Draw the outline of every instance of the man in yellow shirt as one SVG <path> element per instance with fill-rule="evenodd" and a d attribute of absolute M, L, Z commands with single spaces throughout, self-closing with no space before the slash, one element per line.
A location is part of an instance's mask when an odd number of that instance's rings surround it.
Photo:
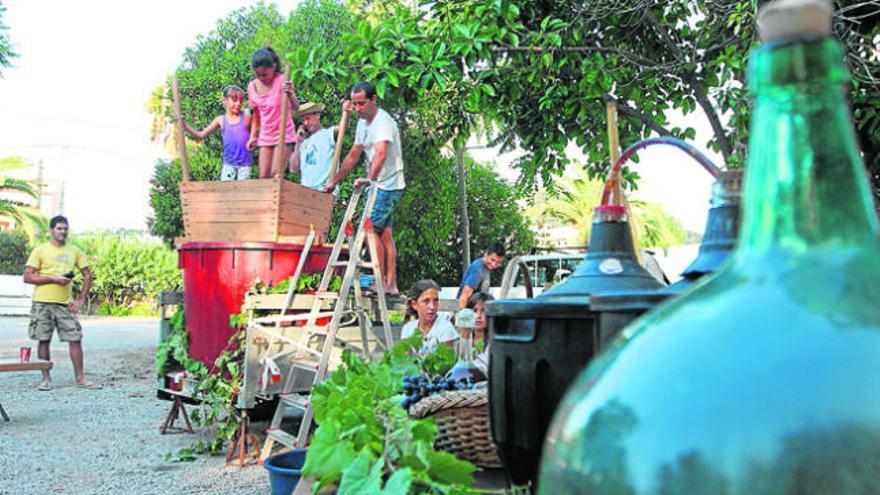
<path fill-rule="evenodd" d="M 30 339 L 39 341 L 38 353 L 39 359 L 50 360 L 50 343 L 53 332 L 57 329 L 60 341 L 68 342 L 70 356 L 74 368 L 76 384 L 79 388 L 100 389 L 101 385 L 85 381 L 83 370 L 82 328 L 75 315 L 84 302 L 91 283 L 91 275 L 86 257 L 78 248 L 66 244 L 69 223 L 64 216 L 55 216 L 50 221 L 51 241 L 35 248 L 27 259 L 24 275 L 24 281 L 35 286 L 29 331 Z M 82 288 L 76 300 L 71 303 L 72 293 L 71 281 L 74 276 L 74 269 L 79 269 L 83 276 Z M 38 385 L 38 390 L 51 390 L 51 380 L 49 371 L 44 369 L 42 382 Z"/>

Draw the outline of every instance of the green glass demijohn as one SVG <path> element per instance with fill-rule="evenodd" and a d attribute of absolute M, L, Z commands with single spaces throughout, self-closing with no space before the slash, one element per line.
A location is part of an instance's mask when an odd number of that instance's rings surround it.
<path fill-rule="evenodd" d="M 665 495 L 815 495 L 880 493 L 880 248 L 878 224 L 845 95 L 850 86 L 841 46 L 830 35 L 830 5 L 814 1 L 779 1 L 762 10 L 758 21 L 764 43 L 751 54 L 748 79 L 754 104 L 742 207 L 743 218 L 736 250 L 722 269 L 680 298 L 667 301 L 631 325 L 576 380 L 557 409 L 543 452 L 538 492 L 542 494 Z"/>

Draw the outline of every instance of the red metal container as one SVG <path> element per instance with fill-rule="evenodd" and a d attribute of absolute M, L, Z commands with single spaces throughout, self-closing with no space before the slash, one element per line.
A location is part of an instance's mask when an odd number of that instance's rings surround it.
<path fill-rule="evenodd" d="M 179 257 L 179 267 L 183 270 L 184 306 L 189 337 L 189 355 L 211 367 L 216 358 L 221 354 L 234 330 L 229 325 L 229 316 L 240 312 L 245 293 L 257 277 L 267 285 L 275 285 L 293 274 L 303 249 L 302 244 L 234 242 L 189 242 L 178 245 Z M 322 272 L 326 266 L 332 247 L 312 246 L 303 273 Z"/>

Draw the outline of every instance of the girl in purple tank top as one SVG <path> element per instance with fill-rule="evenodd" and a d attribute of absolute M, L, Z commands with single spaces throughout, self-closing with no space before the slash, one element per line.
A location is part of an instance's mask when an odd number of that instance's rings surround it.
<path fill-rule="evenodd" d="M 244 97 L 244 90 L 237 86 L 231 85 L 225 88 L 223 94 L 223 101 L 226 111 L 224 115 L 217 116 L 207 127 L 200 131 L 194 129 L 184 122 L 184 129 L 198 140 L 202 140 L 220 127 L 224 149 L 220 180 L 246 180 L 251 178 L 252 152 L 247 149 L 247 143 L 250 135 L 251 115 L 242 112 Z"/>

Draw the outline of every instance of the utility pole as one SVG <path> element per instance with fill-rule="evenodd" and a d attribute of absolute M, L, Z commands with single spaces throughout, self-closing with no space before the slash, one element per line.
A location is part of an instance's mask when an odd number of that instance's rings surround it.
<path fill-rule="evenodd" d="M 58 215 L 64 215 L 65 188 L 66 183 L 63 181 L 61 181 L 60 188 L 58 206 Z"/>
<path fill-rule="evenodd" d="M 38 161 L 37 170 L 37 205 L 37 209 L 40 210 L 42 205 L 43 187 L 43 177 L 44 169 L 43 160 L 42 158 Z"/>

